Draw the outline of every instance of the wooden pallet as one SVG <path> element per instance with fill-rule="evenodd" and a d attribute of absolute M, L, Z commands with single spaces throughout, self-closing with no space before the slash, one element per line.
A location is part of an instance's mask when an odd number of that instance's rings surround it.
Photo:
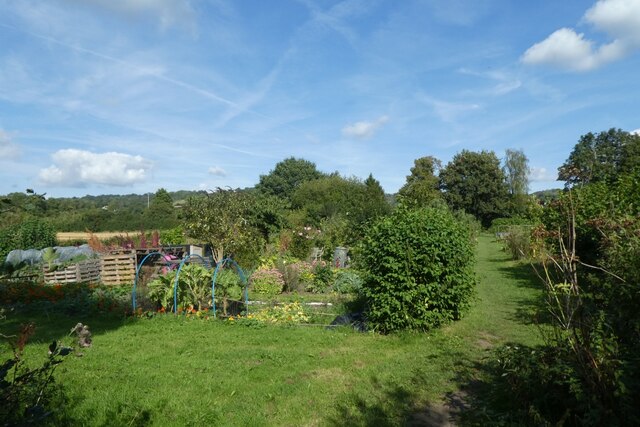
<path fill-rule="evenodd" d="M 96 282 L 100 280 L 101 267 L 101 263 L 99 259 L 89 259 L 69 266 L 65 268 L 51 271 L 48 265 L 43 266 L 44 279 L 45 283 L 51 284 L 54 283 L 69 283 L 92 282 Z"/>
<path fill-rule="evenodd" d="M 127 250 L 118 252 L 114 251 L 100 256 L 101 266 L 101 273 L 100 275 L 102 283 L 108 285 L 116 285 L 129 284 L 134 283 L 136 267 L 136 254 L 135 250 Z"/>

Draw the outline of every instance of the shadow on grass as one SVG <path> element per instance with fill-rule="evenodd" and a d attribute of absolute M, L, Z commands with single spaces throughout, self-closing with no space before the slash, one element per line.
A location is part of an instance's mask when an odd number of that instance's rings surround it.
<path fill-rule="evenodd" d="M 35 333 L 29 338 L 29 343 L 37 344 L 50 343 L 55 340 L 62 340 L 66 344 L 71 344 L 76 338 L 69 336 L 72 328 L 78 323 L 88 325 L 92 335 L 96 336 L 121 327 L 136 321 L 138 319 L 112 313 L 81 313 L 74 314 L 62 313 L 54 310 L 50 311 L 39 311 L 32 309 L 16 311 L 5 310 L 4 314 L 5 318 L 0 323 L 0 332 L 9 336 L 17 335 L 21 326 L 31 323 L 35 324 Z"/>
<path fill-rule="evenodd" d="M 515 320 L 524 324 L 545 324 L 550 322 L 544 291 L 544 285 L 541 278 L 537 274 L 533 265 L 526 263 L 514 263 L 506 266 L 503 260 L 495 269 L 514 283 L 520 288 L 533 291 L 528 293 L 530 296 L 518 299 L 518 306 L 513 316 Z"/>
<path fill-rule="evenodd" d="M 463 369 L 458 369 L 455 381 L 461 391 L 458 395 L 447 395 L 448 405 L 463 397 L 463 403 L 456 419 L 456 425 L 464 427 L 470 427 L 496 425 L 505 426 L 515 426 L 528 425 L 526 419 L 514 413 L 514 408 L 517 404 L 502 383 L 501 373 L 493 359 L 493 353 L 487 351 L 487 356 L 482 360 L 470 363 Z"/>
<path fill-rule="evenodd" d="M 335 415 L 327 419 L 327 424 L 333 426 L 379 426 L 383 427 L 400 426 L 444 426 L 449 425 L 457 419 L 460 409 L 460 400 L 453 397 L 445 403 L 425 401 L 424 394 L 434 382 L 433 378 L 429 378 L 429 367 L 418 367 L 409 381 L 381 382 L 376 375 L 371 377 L 370 381 L 376 393 L 371 395 L 346 394 L 338 406 Z M 431 357 L 434 365 L 442 364 L 436 359 L 444 357 L 456 360 L 464 360 L 463 353 L 454 352 Z"/>

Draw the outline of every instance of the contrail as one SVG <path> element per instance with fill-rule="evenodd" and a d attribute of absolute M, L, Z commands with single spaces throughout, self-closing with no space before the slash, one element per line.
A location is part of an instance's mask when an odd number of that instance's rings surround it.
<path fill-rule="evenodd" d="M 220 96 L 210 91 L 202 89 L 188 83 L 154 72 L 149 73 L 149 70 L 118 58 L 114 57 L 89 49 L 69 44 L 48 36 L 17 28 L 0 22 L 0 26 L 19 32 L 25 33 L 33 37 L 48 41 L 78 52 L 85 53 L 103 59 L 123 65 L 143 72 L 149 74 L 158 79 L 186 89 L 205 97 L 244 111 L 248 111 L 261 116 L 262 114 L 249 110 L 245 110 L 237 103 Z"/>

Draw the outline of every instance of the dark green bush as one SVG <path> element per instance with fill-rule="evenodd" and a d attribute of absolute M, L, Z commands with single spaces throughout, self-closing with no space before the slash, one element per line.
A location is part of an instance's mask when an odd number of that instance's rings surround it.
<path fill-rule="evenodd" d="M 444 209 L 426 208 L 414 210 L 399 208 L 391 216 L 381 219 L 370 228 L 359 249 L 359 267 L 365 274 L 362 292 L 368 306 L 367 313 L 372 329 L 385 333 L 403 329 L 426 330 L 455 319 L 459 319 L 468 305 L 475 283 L 473 268 L 474 262 L 474 253 L 467 227 L 457 221 L 449 211 Z"/>

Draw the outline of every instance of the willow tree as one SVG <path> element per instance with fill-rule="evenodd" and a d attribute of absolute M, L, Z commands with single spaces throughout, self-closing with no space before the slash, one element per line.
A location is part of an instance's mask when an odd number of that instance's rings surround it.
<path fill-rule="evenodd" d="M 525 215 L 529 201 L 528 195 L 529 189 L 529 177 L 530 169 L 528 165 L 528 159 L 522 150 L 518 150 L 506 149 L 503 170 L 510 197 L 511 210 L 518 215 Z"/>

